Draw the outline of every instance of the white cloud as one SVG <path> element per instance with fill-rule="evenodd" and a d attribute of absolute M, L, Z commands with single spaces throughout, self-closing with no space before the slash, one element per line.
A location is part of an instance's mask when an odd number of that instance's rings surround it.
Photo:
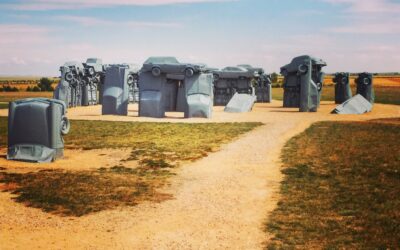
<path fill-rule="evenodd" d="M 47 40 L 46 33 L 48 35 L 49 29 L 40 26 L 36 26 L 17 24 L 0 24 L 0 45 L 3 45 L 2 49 L 3 51 L 5 46 L 9 45 L 13 47 L 25 45 L 26 46 L 35 44 L 40 43 Z"/>
<path fill-rule="evenodd" d="M 387 20 L 357 20 L 350 21 L 349 25 L 333 27 L 328 29 L 328 32 L 338 33 L 353 34 L 377 35 L 387 35 L 400 34 L 400 26 L 398 25 L 400 22 L 400 18 L 395 17 L 389 21 Z"/>
<path fill-rule="evenodd" d="M 75 22 L 87 27 L 92 26 L 96 26 L 119 27 L 123 26 L 131 28 L 137 28 L 141 27 L 148 28 L 177 28 L 182 27 L 182 23 L 168 22 L 156 22 L 134 21 L 128 21 L 120 22 L 92 17 L 82 16 L 63 15 L 55 17 L 56 19 L 68 21 Z"/>
<path fill-rule="evenodd" d="M 348 12 L 359 13 L 400 13 L 400 3 L 396 3 L 392 1 L 388 0 L 361 0 L 363 1 L 357 0 L 321 0 L 327 2 L 334 4 L 343 4 L 347 5 L 347 10 Z"/>
<path fill-rule="evenodd" d="M 215 2 L 224 2 L 239 1 L 237 0 L 22 0 L 18 3 L 6 4 L 0 4 L 0 7 L 16 10 L 40 11 L 51 10 L 71 9 L 94 8 L 102 7 L 119 6 L 154 6 L 159 5 L 182 4 L 196 3 Z"/>
<path fill-rule="evenodd" d="M 329 32 L 355 34 L 400 34 L 400 3 L 387 0 L 362 0 L 364 1 L 356 0 L 321 0 L 336 5 L 343 5 L 345 14 L 343 17 L 346 22 L 345 25 L 333 27 L 328 30 Z"/>

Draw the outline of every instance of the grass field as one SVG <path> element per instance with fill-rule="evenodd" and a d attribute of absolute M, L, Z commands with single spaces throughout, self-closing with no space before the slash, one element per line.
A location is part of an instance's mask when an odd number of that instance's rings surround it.
<path fill-rule="evenodd" d="M 374 76 L 374 86 L 400 86 L 400 76 L 398 75 L 389 76 L 381 75 L 376 75 L 378 76 Z M 324 81 L 325 86 L 334 85 L 333 80 L 334 75 L 326 75 Z M 352 75 L 351 77 L 350 75 L 350 83 L 353 85 L 355 85 L 355 81 L 356 76 Z M 280 76 L 278 78 L 278 83 L 281 84 L 282 84 L 283 80 L 283 78 L 284 77 Z"/>
<path fill-rule="evenodd" d="M 23 91 L 25 92 L 0 92 L 0 109 L 7 109 L 8 107 L 8 102 L 20 99 L 29 98 L 35 98 L 39 97 L 50 98 L 54 97 L 52 92 L 27 92 Z"/>
<path fill-rule="evenodd" d="M 400 180 L 400 118 L 365 122 L 322 122 L 315 124 L 298 136 L 288 142 L 282 154 L 284 180 L 281 184 L 281 197 L 277 207 L 270 217 L 266 230 L 275 236 L 266 248 L 274 249 L 400 249 L 400 198 L 399 194 Z"/>
<path fill-rule="evenodd" d="M 31 87 L 31 88 L 37 85 L 42 77 L 34 76 L 0 76 L 0 87 L 6 86 L 15 87 L 20 91 L 24 91 L 28 88 L 26 87 Z M 55 87 L 59 80 L 58 78 L 50 77 L 49 79 L 53 81 L 53 82 L 52 86 Z"/>
<path fill-rule="evenodd" d="M 32 87 L 36 85 L 40 77 L 0 77 L 0 85 L 6 83 L 12 87 L 16 87 L 20 89 L 20 92 L 0 92 L 0 110 L 8 107 L 3 103 L 15 100 L 32 97 L 42 97 L 51 98 L 53 94 L 50 92 L 27 92 L 23 91 L 29 86 Z M 396 76 L 375 76 L 374 81 L 376 100 L 377 103 L 400 105 L 400 77 Z M 323 101 L 334 101 L 334 86 L 332 80 L 332 76 L 328 75 L 325 80 L 322 98 Z M 279 100 L 283 99 L 283 88 L 273 88 L 273 99 Z M 355 85 L 352 83 L 352 87 L 353 95 L 355 92 Z M 351 82 L 355 82 L 354 81 L 355 76 L 351 77 Z M 282 81 L 281 76 L 278 81 Z M 58 81 L 54 77 L 53 81 Z"/>
<path fill-rule="evenodd" d="M 400 85 L 398 86 L 375 86 L 376 103 L 393 104 L 400 105 Z M 42 97 L 51 98 L 54 94 L 51 92 L 0 92 L 0 109 L 8 108 L 7 102 L 19 99 L 35 97 Z M 322 93 L 322 101 L 334 101 L 334 86 L 325 86 Z M 283 100 L 283 88 L 272 88 L 272 95 L 273 99 L 278 100 Z M 356 92 L 355 87 L 356 86 L 352 86 L 353 95 Z"/>
<path fill-rule="evenodd" d="M 50 98 L 53 96 L 53 92 L 27 92 L 23 91 L 25 92 L 0 92 L 0 102 L 8 102 L 20 99 L 38 97 Z"/>
<path fill-rule="evenodd" d="M 9 104 L 5 102 L 1 103 L 0 104 L 0 109 L 7 109 Z"/>
<path fill-rule="evenodd" d="M 111 168 L 101 168 L 89 171 L 44 170 L 39 172 L 21 173 L 0 172 L 0 183 L 3 183 L 3 190 L 17 194 L 16 200 L 25 204 L 58 214 L 76 216 L 80 216 L 90 213 L 121 206 L 132 206 L 144 200 L 160 201 L 171 197 L 166 194 L 161 193 L 157 190 L 165 185 L 175 169 L 183 162 L 199 159 L 211 152 L 219 150 L 220 146 L 261 125 L 261 123 L 180 124 L 158 123 L 144 123 L 93 121 L 71 121 L 71 133 L 65 137 L 66 148 L 95 149 L 120 148 L 127 148 L 131 150 L 130 157 L 121 160 L 119 164 Z M 7 129 L 7 118 L 0 116 L 0 147 L 6 147 Z M 126 168 L 124 163 L 133 161 L 138 163 L 136 168 Z"/>
<path fill-rule="evenodd" d="M 375 86 L 374 90 L 375 92 L 375 101 L 376 103 L 400 105 L 400 85 L 398 86 Z M 334 86 L 332 85 L 330 86 L 326 86 L 323 88 L 321 100 L 324 101 L 334 101 Z M 278 100 L 283 100 L 283 88 L 273 88 L 272 91 L 272 95 L 273 99 Z M 356 92 L 356 90 L 355 86 L 352 86 L 352 90 L 353 96 Z"/>

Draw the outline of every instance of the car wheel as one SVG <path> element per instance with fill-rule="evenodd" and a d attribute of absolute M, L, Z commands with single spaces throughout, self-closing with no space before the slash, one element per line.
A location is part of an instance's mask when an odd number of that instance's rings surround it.
<path fill-rule="evenodd" d="M 61 134 L 64 135 L 68 134 L 68 133 L 70 129 L 70 123 L 67 117 L 63 116 L 61 120 Z"/>
<path fill-rule="evenodd" d="M 73 78 L 73 74 L 69 72 L 70 73 L 66 73 L 65 75 L 65 79 L 68 81 L 71 81 Z"/>
<path fill-rule="evenodd" d="M 185 71 L 185 76 L 188 77 L 192 77 L 194 74 L 194 69 L 192 68 L 186 68 Z"/>
<path fill-rule="evenodd" d="M 132 75 L 128 75 L 127 82 L 128 85 L 132 85 L 134 81 L 134 77 Z"/>
<path fill-rule="evenodd" d="M 153 67 L 151 73 L 152 71 L 153 76 L 160 76 L 161 72 L 161 69 L 158 67 Z"/>
<path fill-rule="evenodd" d="M 298 71 L 303 74 L 307 72 L 308 70 L 308 66 L 304 64 L 301 64 L 300 66 L 299 64 Z"/>

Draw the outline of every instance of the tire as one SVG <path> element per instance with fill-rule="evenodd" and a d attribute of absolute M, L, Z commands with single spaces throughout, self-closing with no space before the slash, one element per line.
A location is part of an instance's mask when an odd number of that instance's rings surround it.
<path fill-rule="evenodd" d="M 185 76 L 188 77 L 192 77 L 194 74 L 194 69 L 192 68 L 186 68 L 185 71 Z"/>
<path fill-rule="evenodd" d="M 88 71 L 89 75 L 93 76 L 95 73 L 95 71 L 93 67 L 89 67 Z"/>
<path fill-rule="evenodd" d="M 363 84 L 368 85 L 370 84 L 370 79 L 368 78 L 364 78 L 363 80 Z"/>
<path fill-rule="evenodd" d="M 133 84 L 134 81 L 134 77 L 132 75 L 128 75 L 127 82 L 128 86 L 129 85 Z"/>
<path fill-rule="evenodd" d="M 157 77 L 160 76 L 161 72 L 161 69 L 158 67 L 153 67 L 151 71 L 153 76 Z"/>
<path fill-rule="evenodd" d="M 219 79 L 219 75 L 217 74 L 213 74 L 214 81 L 218 81 Z"/>
<path fill-rule="evenodd" d="M 69 133 L 70 127 L 70 122 L 67 117 L 63 116 L 61 120 L 61 134 L 63 135 L 67 135 Z"/>
<path fill-rule="evenodd" d="M 65 78 L 67 81 L 71 81 L 73 78 L 73 74 L 69 72 L 65 74 Z"/>
<path fill-rule="evenodd" d="M 308 70 L 308 66 L 304 64 L 302 64 L 298 66 L 298 71 L 303 74 L 307 72 Z"/>
<path fill-rule="evenodd" d="M 320 92 L 322 89 L 322 83 L 318 83 L 316 84 L 317 86 L 317 90 Z"/>

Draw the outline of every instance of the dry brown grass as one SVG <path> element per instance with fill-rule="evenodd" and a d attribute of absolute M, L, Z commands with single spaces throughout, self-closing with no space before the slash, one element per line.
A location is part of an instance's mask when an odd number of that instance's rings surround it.
<path fill-rule="evenodd" d="M 379 85 L 374 87 L 375 95 L 375 102 L 385 104 L 393 104 L 400 105 L 400 84 L 396 86 L 379 86 Z M 323 101 L 334 101 L 334 85 L 328 85 L 323 88 L 321 99 Z M 278 100 L 282 100 L 284 91 L 283 88 L 272 88 L 272 95 L 273 99 Z M 353 95 L 356 93 L 356 87 L 353 85 L 351 86 Z"/>
<path fill-rule="evenodd" d="M 52 92 L 27 92 L 23 91 L 25 92 L 0 92 L 0 102 L 8 102 L 20 99 L 29 98 L 34 98 L 39 97 L 50 98 L 54 95 L 53 94 Z"/>
<path fill-rule="evenodd" d="M 275 235 L 267 247 L 271 249 L 400 249 L 400 198 L 398 194 L 400 185 L 400 118 L 386 120 L 378 120 L 366 122 L 323 122 L 315 124 L 303 133 L 288 142 L 282 156 L 284 164 L 283 173 L 285 177 L 281 185 L 281 197 L 276 210 L 272 213 L 266 229 Z"/>
<path fill-rule="evenodd" d="M 169 195 L 156 191 L 165 184 L 165 179 L 172 174 L 169 171 L 161 169 L 150 169 L 146 167 L 141 167 L 134 169 L 117 166 L 112 168 L 101 168 L 97 170 L 77 171 L 53 170 L 44 170 L 24 174 L 18 173 L 0 173 L 0 182 L 5 184 L 0 188 L 6 192 L 11 192 L 17 196 L 15 200 L 31 207 L 39 208 L 45 211 L 55 214 L 70 216 L 80 216 L 107 209 L 111 209 L 122 206 L 133 206 L 145 200 L 159 202 L 172 197 Z"/>
<path fill-rule="evenodd" d="M 262 124 L 260 123 L 222 123 L 188 124 L 124 122 L 89 121 L 72 121 L 71 122 L 71 133 L 65 137 L 67 148 L 91 149 L 126 148 L 131 149 L 131 154 L 125 159 L 121 159 L 115 167 L 92 170 L 79 171 L 49 170 L 26 173 L 16 173 L 8 169 L 0 169 L 0 181 L 3 185 L 2 190 L 16 194 L 16 201 L 57 214 L 72 216 L 80 216 L 91 213 L 122 206 L 133 206 L 145 200 L 159 202 L 171 197 L 159 191 L 163 187 L 168 183 L 168 179 L 182 162 L 199 159 L 214 151 L 218 150 L 222 144 L 228 142 Z M 0 117 L 0 147 L 5 147 L 7 142 L 7 117 Z M 130 168 L 125 166 L 136 166 Z"/>
<path fill-rule="evenodd" d="M 374 86 L 385 87 L 400 87 L 400 76 L 381 76 L 377 75 L 379 76 L 374 76 Z M 324 83 L 326 86 L 333 85 L 333 76 L 329 75 L 325 77 Z M 351 76 L 350 79 L 350 83 L 351 85 L 355 85 L 355 80 L 356 76 Z"/>

